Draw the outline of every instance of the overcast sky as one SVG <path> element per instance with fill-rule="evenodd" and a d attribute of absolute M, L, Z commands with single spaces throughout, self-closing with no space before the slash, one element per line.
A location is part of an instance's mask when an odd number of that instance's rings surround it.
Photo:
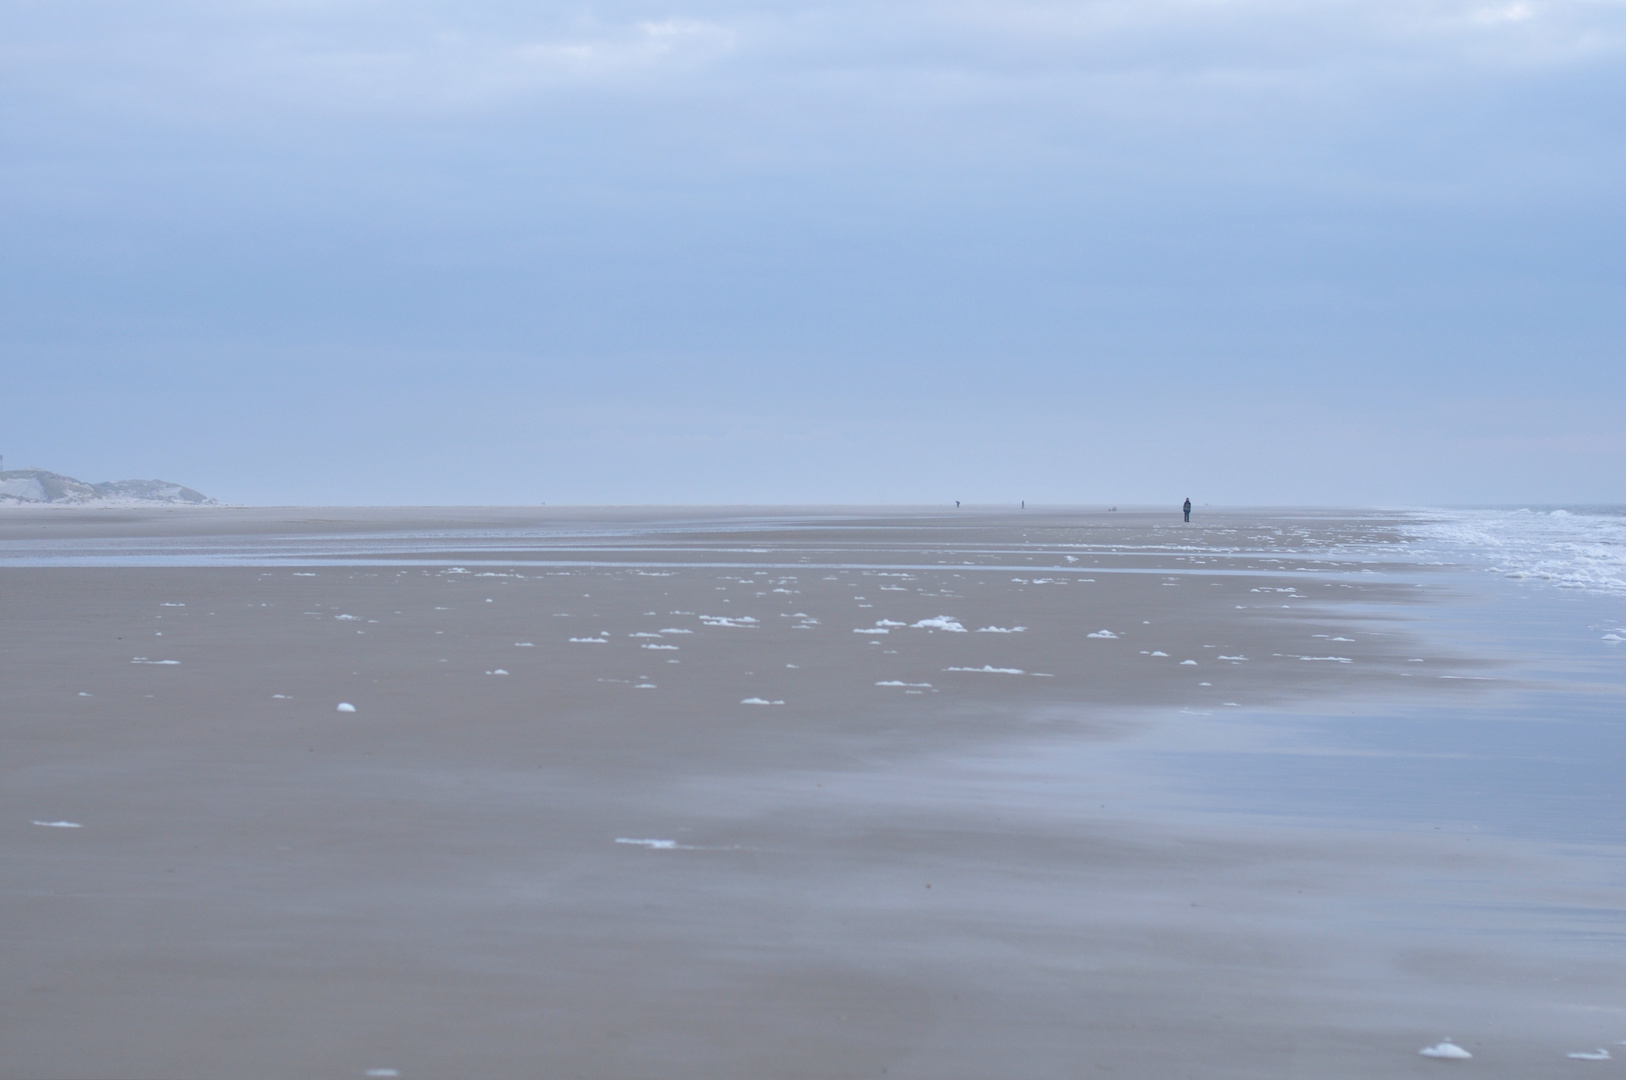
<path fill-rule="evenodd" d="M 7 0 L 0 21 L 0 455 L 91 480 L 163 476 L 230 501 L 267 503 L 1140 502 L 1376 504 L 1626 502 L 1626 3 L 1621 0 L 1107 0 L 1095 3 L 655 0 L 596 3 Z"/>

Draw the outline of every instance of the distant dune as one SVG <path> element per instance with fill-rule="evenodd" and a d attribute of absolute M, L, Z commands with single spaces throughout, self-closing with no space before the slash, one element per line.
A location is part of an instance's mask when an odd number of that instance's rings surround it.
<path fill-rule="evenodd" d="M 35 505 L 124 506 L 163 504 L 178 505 L 219 505 L 218 501 L 190 488 L 163 480 L 133 480 L 87 483 L 68 476 L 40 469 L 0 470 L 0 506 Z"/>

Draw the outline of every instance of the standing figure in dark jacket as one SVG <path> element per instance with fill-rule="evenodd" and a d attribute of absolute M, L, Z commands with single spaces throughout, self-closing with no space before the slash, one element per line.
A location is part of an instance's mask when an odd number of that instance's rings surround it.
<path fill-rule="evenodd" d="M 1185 499 L 1183 506 L 1184 521 L 1189 523 L 1192 505 L 1189 497 Z"/>

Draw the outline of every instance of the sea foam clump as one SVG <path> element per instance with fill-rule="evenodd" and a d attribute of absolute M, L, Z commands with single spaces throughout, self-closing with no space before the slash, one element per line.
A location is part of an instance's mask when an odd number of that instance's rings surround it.
<path fill-rule="evenodd" d="M 1420 1049 L 1418 1053 L 1423 1056 L 1440 1059 L 1459 1060 L 1471 1059 L 1472 1053 L 1446 1039 L 1434 1045 Z"/>

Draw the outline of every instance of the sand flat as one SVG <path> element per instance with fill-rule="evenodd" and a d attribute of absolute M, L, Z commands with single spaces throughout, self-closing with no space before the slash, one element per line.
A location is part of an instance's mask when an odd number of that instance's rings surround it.
<path fill-rule="evenodd" d="M 1428 634 L 1434 582 L 1383 547 L 1395 524 L 1375 515 L 1229 513 L 1189 527 L 1149 514 L 825 510 L 221 510 L 0 514 L 0 661 L 5 690 L 0 886 L 5 905 L 1 1077 L 314 1075 L 674 1077 L 1410 1075 L 1444 1067 L 1416 1050 L 1453 1035 L 1482 1074 L 1536 1076 L 1573 1068 L 1548 1043 L 1596 1040 L 1590 1008 L 1626 988 L 1612 953 L 1560 948 L 1470 904 L 1611 906 L 1619 894 L 1540 846 L 1436 832 L 1235 817 L 1195 806 L 1156 762 L 1173 740 L 1217 770 L 1279 710 L 1310 705 L 1472 707 L 1511 678 L 1496 662 Z"/>

